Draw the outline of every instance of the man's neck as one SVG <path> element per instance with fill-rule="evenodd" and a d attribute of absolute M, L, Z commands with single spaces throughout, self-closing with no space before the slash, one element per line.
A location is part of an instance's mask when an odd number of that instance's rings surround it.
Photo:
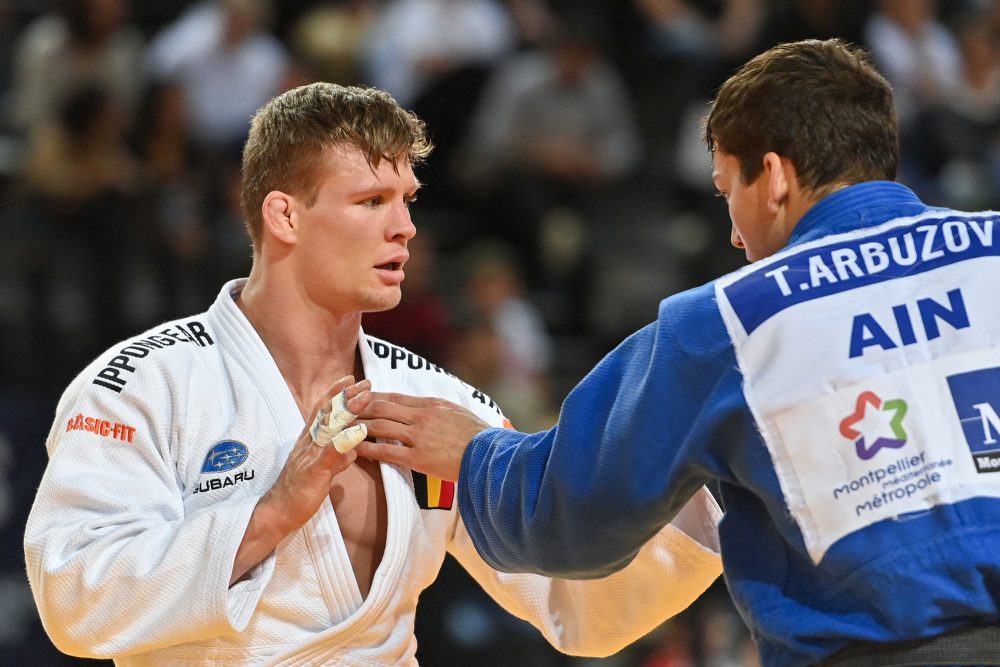
<path fill-rule="evenodd" d="M 287 289 L 274 279 L 264 280 L 252 273 L 236 302 L 269 351 L 304 416 L 308 416 L 316 402 L 336 380 L 349 374 L 360 380 L 363 374 L 358 347 L 361 314 L 357 312 L 339 315 L 322 310 L 316 304 L 303 302 L 300 292 L 293 288 Z"/>

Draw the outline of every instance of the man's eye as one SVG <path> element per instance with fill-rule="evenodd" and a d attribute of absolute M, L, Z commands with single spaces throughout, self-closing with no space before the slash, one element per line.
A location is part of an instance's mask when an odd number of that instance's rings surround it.
<path fill-rule="evenodd" d="M 727 201 L 728 201 L 728 194 L 720 191 L 715 193 L 715 196 L 723 199 Z"/>
<path fill-rule="evenodd" d="M 408 207 L 417 201 L 417 197 L 418 196 L 414 195 L 404 199 L 404 204 Z"/>
<path fill-rule="evenodd" d="M 380 196 L 376 196 L 371 198 L 367 199 L 362 202 L 363 205 L 370 208 L 375 208 L 383 203 L 383 198 Z"/>

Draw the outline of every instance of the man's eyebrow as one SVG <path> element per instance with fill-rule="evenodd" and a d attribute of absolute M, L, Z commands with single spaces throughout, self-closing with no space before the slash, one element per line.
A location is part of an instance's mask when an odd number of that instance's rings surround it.
<path fill-rule="evenodd" d="M 383 193 L 391 188 L 378 184 L 370 184 L 372 185 L 367 185 L 351 190 L 349 194 L 351 196 L 359 196 Z"/>
<path fill-rule="evenodd" d="M 358 196 L 378 194 L 382 194 L 396 190 L 395 186 L 379 183 L 373 183 L 356 188 L 349 193 L 350 196 Z M 413 188 L 413 193 L 419 190 L 423 187 L 423 183 L 416 181 Z"/>

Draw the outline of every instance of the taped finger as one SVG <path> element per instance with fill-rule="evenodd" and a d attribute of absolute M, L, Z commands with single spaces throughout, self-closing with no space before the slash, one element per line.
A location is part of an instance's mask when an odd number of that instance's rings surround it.
<path fill-rule="evenodd" d="M 332 426 L 336 423 L 342 428 L 356 419 L 357 415 L 351 412 L 347 408 L 347 390 L 345 389 L 331 399 L 331 407 L 328 421 L 328 425 Z"/>
<path fill-rule="evenodd" d="M 356 415 L 350 412 L 346 407 L 347 399 L 347 390 L 345 389 L 331 398 L 329 405 L 321 408 L 310 428 L 310 435 L 315 443 L 322 446 L 328 445 L 343 431 L 345 426 L 356 420 Z"/>
<path fill-rule="evenodd" d="M 343 430 L 332 438 L 330 442 L 339 453 L 346 453 L 353 449 L 367 437 L 367 427 L 363 424 L 358 424 L 349 428 Z"/>
<path fill-rule="evenodd" d="M 321 429 L 325 429 L 325 421 L 330 412 L 328 408 L 324 406 L 317 414 L 310 428 L 310 434 L 314 442 L 322 445 L 327 443 L 320 442 L 322 437 L 321 433 Z"/>

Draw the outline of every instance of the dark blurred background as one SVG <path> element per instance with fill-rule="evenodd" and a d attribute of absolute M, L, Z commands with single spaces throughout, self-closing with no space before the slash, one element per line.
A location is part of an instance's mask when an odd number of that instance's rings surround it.
<path fill-rule="evenodd" d="M 902 131 L 902 180 L 930 203 L 965 209 L 1000 208 L 1000 0 L 529 0 L 207 0 L 0 0 L 0 527 L 0 663 L 15 665 L 74 665 L 88 663 L 57 654 L 42 632 L 26 581 L 21 544 L 24 521 L 45 462 L 44 442 L 60 392 L 77 372 L 106 346 L 157 323 L 206 309 L 224 280 L 248 274 L 251 253 L 238 213 L 239 152 L 253 111 L 281 90 L 318 79 L 386 88 L 427 122 L 438 149 L 418 175 L 426 185 L 412 214 L 418 227 L 400 308 L 365 318 L 366 330 L 409 347 L 490 393 L 522 431 L 551 425 L 562 396 L 602 356 L 627 334 L 655 318 L 658 300 L 742 265 L 742 253 L 729 247 L 728 213 L 713 192 L 700 123 L 714 90 L 739 64 L 778 41 L 840 36 L 868 48 L 896 91 Z M 617 655 L 603 660 L 570 659 L 551 650 L 533 629 L 502 613 L 449 558 L 439 580 L 420 600 L 418 656 L 424 665 L 541 665 L 669 667 L 749 667 L 756 664 L 751 644 L 721 581 L 692 608 Z"/>

